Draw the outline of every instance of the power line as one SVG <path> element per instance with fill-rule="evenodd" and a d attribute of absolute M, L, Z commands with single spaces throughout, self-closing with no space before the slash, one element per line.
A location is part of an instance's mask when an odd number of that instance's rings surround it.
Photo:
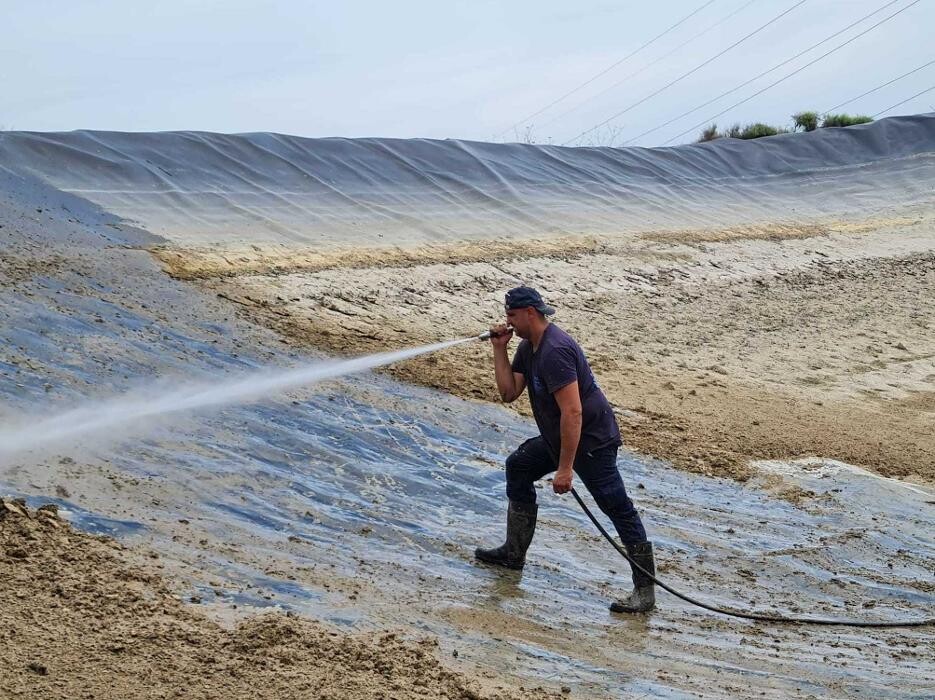
<path fill-rule="evenodd" d="M 584 131 L 561 145 L 566 145 L 603 126 L 649 100 L 712 62 L 794 10 L 807 0 L 799 0 L 795 4 L 720 52 L 657 90 L 600 123 Z"/>
<path fill-rule="evenodd" d="M 896 104 L 873 115 L 874 119 L 879 116 L 916 98 L 931 91 L 935 90 L 935 86 L 926 89 Z"/>
<path fill-rule="evenodd" d="M 709 0 L 699 7 L 624 57 L 571 90 L 548 104 L 532 114 L 517 122 L 495 136 L 497 138 L 513 130 L 544 112 L 584 88 L 626 61 L 678 27 L 716 1 L 717 0 Z"/>
<path fill-rule="evenodd" d="M 589 102 L 615 89 L 629 80 L 641 74 L 650 68 L 678 51 L 687 45 L 721 25 L 751 5 L 758 0 L 748 0 L 745 4 L 733 11 L 725 17 L 716 22 L 655 60 L 623 78 L 607 88 L 585 99 L 570 109 L 563 112 L 541 125 L 540 128 L 544 128 L 567 116 Z"/>
<path fill-rule="evenodd" d="M 891 0 L 881 7 L 866 15 L 817 43 L 787 59 L 739 85 L 711 99 L 696 107 L 685 112 L 626 141 L 623 145 L 629 144 L 669 125 L 737 91 L 802 56 L 882 11 L 901 0 Z"/>
<path fill-rule="evenodd" d="M 921 0 L 913 0 L 909 4 L 884 18 L 870 27 L 799 68 L 742 100 L 713 116 L 669 139 L 664 145 L 669 143 L 700 127 L 710 123 L 715 119 L 756 97 L 832 54 L 878 27 L 918 3 Z"/>
<path fill-rule="evenodd" d="M 896 82 L 931 65 L 935 64 L 935 59 L 927 63 L 897 77 L 856 97 L 841 103 L 821 113 L 824 114 L 829 114 L 840 108 L 875 92 Z"/>

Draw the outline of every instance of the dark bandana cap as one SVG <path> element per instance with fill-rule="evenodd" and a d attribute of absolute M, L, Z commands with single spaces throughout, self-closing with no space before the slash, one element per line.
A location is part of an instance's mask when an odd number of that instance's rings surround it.
<path fill-rule="evenodd" d="M 509 310 L 530 307 L 534 308 L 545 315 L 551 315 L 555 313 L 555 309 L 544 302 L 539 292 L 533 288 L 524 286 L 520 286 L 507 291 L 505 298 L 505 308 Z"/>

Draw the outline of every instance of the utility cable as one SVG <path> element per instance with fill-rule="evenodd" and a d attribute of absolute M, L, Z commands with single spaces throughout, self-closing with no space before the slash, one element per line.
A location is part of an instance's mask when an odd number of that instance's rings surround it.
<path fill-rule="evenodd" d="M 822 112 L 822 114 L 829 114 L 840 108 L 875 92 L 894 83 L 931 65 L 935 64 L 935 59 L 927 63 L 897 77 L 862 94 L 854 98 L 850 99 Z"/>
<path fill-rule="evenodd" d="M 910 3 L 832 49 L 758 91 L 715 115 L 693 126 L 668 140 L 663 145 L 667 144 L 701 127 L 711 123 L 715 119 L 738 107 L 797 74 L 867 34 L 888 21 L 917 4 L 921 0 L 913 0 Z"/>
<path fill-rule="evenodd" d="M 803 4 L 807 0 L 800 0 L 793 5 L 753 31 L 747 34 L 720 52 L 657 90 L 625 108 L 602 122 L 584 131 L 561 145 L 567 145 L 594 131 L 642 104 L 686 78 L 712 62 L 774 23 Z"/>
<path fill-rule="evenodd" d="M 926 89 L 896 104 L 873 115 L 873 119 L 912 100 L 935 89 L 935 85 L 931 87 Z"/>
<path fill-rule="evenodd" d="M 817 43 L 774 66 L 752 78 L 694 108 L 689 110 L 626 141 L 622 145 L 627 145 L 661 129 L 741 89 L 800 57 L 852 28 L 901 0 L 891 0 L 881 7 L 866 15 Z"/>
<path fill-rule="evenodd" d="M 629 563 L 633 568 L 651 579 L 662 588 L 677 597 L 691 604 L 713 612 L 735 617 L 767 622 L 835 626 L 882 628 L 917 627 L 935 625 L 935 618 L 897 622 L 887 622 L 844 620 L 825 618 L 802 618 L 747 612 L 714 606 L 695 599 L 678 591 L 661 581 L 631 558 L 624 548 L 617 544 L 588 508 L 574 488 L 570 491 L 584 512 L 604 537 Z"/>
<path fill-rule="evenodd" d="M 566 111 L 540 125 L 540 128 L 544 128 L 565 117 L 591 101 L 604 95 L 654 66 L 686 46 L 729 20 L 758 0 L 750 0 L 729 14 L 700 32 L 675 47 L 665 54 L 601 91 L 585 99 Z"/>
<path fill-rule="evenodd" d="M 689 14 L 624 57 L 571 90 L 535 112 L 495 135 L 498 138 L 514 130 L 519 126 L 527 122 L 574 94 L 620 65 L 678 27 L 716 1 L 709 0 Z"/>

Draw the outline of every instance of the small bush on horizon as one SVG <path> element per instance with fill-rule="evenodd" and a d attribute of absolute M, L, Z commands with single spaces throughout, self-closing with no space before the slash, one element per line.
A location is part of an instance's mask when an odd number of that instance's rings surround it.
<path fill-rule="evenodd" d="M 752 124 L 746 125 L 739 134 L 739 138 L 746 140 L 760 138 L 768 136 L 772 136 L 784 133 L 788 133 L 788 129 L 781 127 L 776 127 L 762 123 L 757 122 Z"/>
<path fill-rule="evenodd" d="M 828 114 L 823 118 L 821 126 L 823 128 L 844 127 L 873 122 L 873 118 L 869 116 L 863 115 L 835 114 Z"/>
<path fill-rule="evenodd" d="M 794 128 L 806 132 L 810 132 L 816 130 L 819 125 L 819 116 L 818 112 L 812 111 L 804 111 L 791 115 L 795 126 Z"/>

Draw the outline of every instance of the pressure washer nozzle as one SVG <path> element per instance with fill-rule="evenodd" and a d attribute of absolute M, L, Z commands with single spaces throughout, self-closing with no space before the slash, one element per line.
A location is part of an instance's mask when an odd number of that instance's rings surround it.
<path fill-rule="evenodd" d="M 492 331 L 488 330 L 477 336 L 477 340 L 488 340 L 495 337 L 498 337 L 502 334 Z M 508 327 L 508 331 L 511 331 L 513 329 L 510 327 Z"/>

